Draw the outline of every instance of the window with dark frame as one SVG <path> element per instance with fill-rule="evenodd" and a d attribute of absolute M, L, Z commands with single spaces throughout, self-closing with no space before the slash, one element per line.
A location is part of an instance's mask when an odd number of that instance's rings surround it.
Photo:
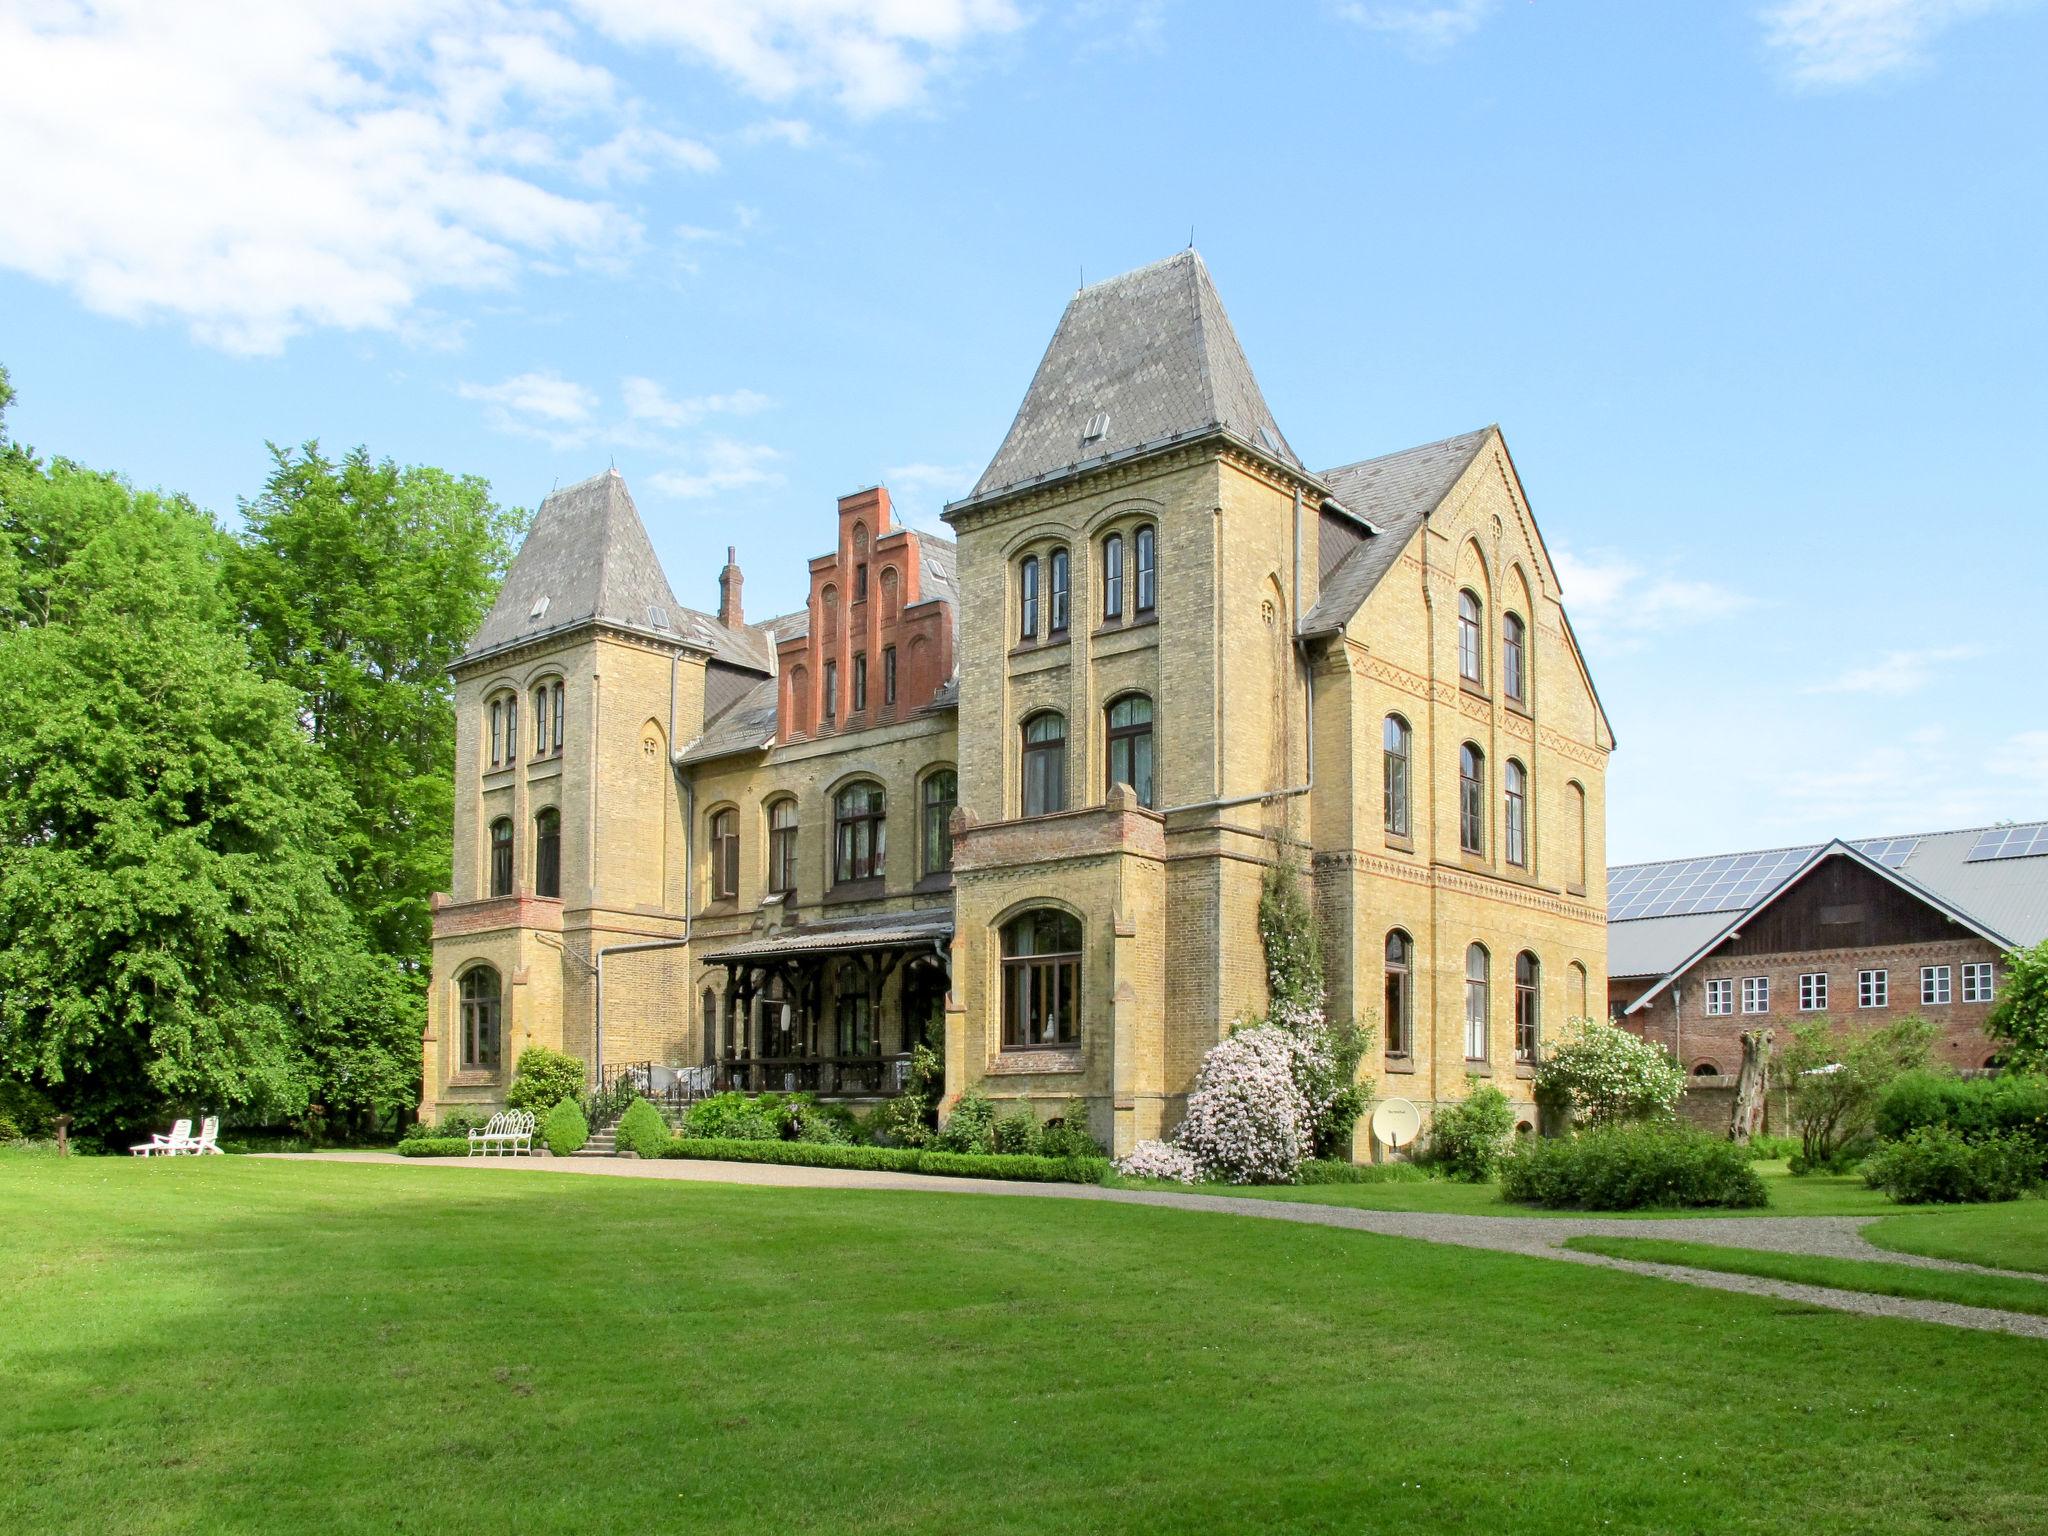
<path fill-rule="evenodd" d="M 1121 619 L 1123 609 L 1123 585 L 1124 581 L 1123 560 L 1124 548 L 1122 534 L 1112 533 L 1104 539 L 1102 549 L 1102 611 L 1105 622 Z"/>
<path fill-rule="evenodd" d="M 557 808 L 549 807 L 538 812 L 535 822 L 535 895 L 542 897 L 559 899 L 561 895 L 561 818 Z"/>
<path fill-rule="evenodd" d="M 1519 867 L 1527 866 L 1527 791 L 1526 770 L 1518 760 L 1509 759 L 1505 766 L 1504 841 L 1506 862 Z"/>
<path fill-rule="evenodd" d="M 513 868 L 514 836 L 511 818 L 497 818 L 490 825 L 490 894 L 495 897 L 510 896 L 513 888 Z"/>
<path fill-rule="evenodd" d="M 1410 1053 L 1413 1006 L 1413 942 L 1404 930 L 1396 929 L 1388 933 L 1385 944 L 1384 1016 L 1386 1035 L 1385 1052 L 1390 1055 L 1405 1056 Z"/>
<path fill-rule="evenodd" d="M 867 705 L 867 660 L 864 652 L 856 652 L 852 659 L 852 709 L 854 713 L 865 712 Z"/>
<path fill-rule="evenodd" d="M 1516 963 L 1515 1056 L 1518 1063 L 1532 1064 L 1536 1061 L 1540 1042 L 1540 964 L 1532 952 L 1524 951 L 1517 955 Z"/>
<path fill-rule="evenodd" d="M 553 683 L 552 738 L 552 751 L 558 755 L 563 749 L 564 743 L 564 711 L 565 703 L 564 684 L 560 681 Z"/>
<path fill-rule="evenodd" d="M 1141 806 L 1154 807 L 1154 775 L 1153 710 L 1151 698 L 1140 693 L 1121 697 L 1111 704 L 1106 715 L 1106 785 L 1127 784 L 1135 791 Z"/>
<path fill-rule="evenodd" d="M 503 699 L 493 699 L 488 706 L 489 714 L 489 738 L 490 742 L 489 765 L 494 768 L 499 766 L 502 762 L 503 733 L 502 729 Z"/>
<path fill-rule="evenodd" d="M 508 766 L 517 762 L 518 746 L 520 711 L 517 695 L 508 694 L 503 697 L 505 738 L 503 762 Z"/>
<path fill-rule="evenodd" d="M 1525 703 L 1527 698 L 1527 677 L 1526 628 L 1524 622 L 1518 615 L 1507 613 L 1503 621 L 1503 691 L 1508 698 L 1518 703 Z"/>
<path fill-rule="evenodd" d="M 1019 572 L 1020 640 L 1031 640 L 1036 638 L 1038 631 L 1039 603 L 1039 562 L 1037 556 L 1028 556 L 1020 563 Z"/>
<path fill-rule="evenodd" d="M 737 810 L 725 807 L 711 816 L 710 841 L 712 886 L 711 895 L 713 900 L 734 900 L 738 896 L 740 845 Z"/>
<path fill-rule="evenodd" d="M 775 801 L 769 808 L 768 815 L 769 888 L 772 893 L 785 893 L 795 890 L 797 880 L 798 808 L 795 799 L 786 798 Z"/>
<path fill-rule="evenodd" d="M 950 820 L 957 801 L 957 773 L 950 769 L 939 769 L 927 775 L 922 786 L 922 834 L 921 867 L 923 876 L 932 876 L 950 870 L 952 853 Z"/>
<path fill-rule="evenodd" d="M 1490 955 L 1483 945 L 1475 943 L 1468 947 L 1465 996 L 1465 1055 L 1468 1060 L 1481 1061 L 1487 1059 L 1490 1009 Z"/>
<path fill-rule="evenodd" d="M 1022 727 L 1022 815 L 1041 816 L 1065 810 L 1067 803 L 1065 779 L 1066 737 L 1064 716 L 1052 711 L 1043 711 L 1028 718 Z"/>
<path fill-rule="evenodd" d="M 541 683 L 533 691 L 535 729 L 533 739 L 533 751 L 536 758 L 548 754 L 550 738 L 551 689 L 547 683 Z"/>
<path fill-rule="evenodd" d="M 1475 744 L 1467 743 L 1460 750 L 1460 846 L 1464 852 L 1477 855 L 1483 854 L 1486 807 L 1484 780 L 1484 755 Z"/>
<path fill-rule="evenodd" d="M 885 868 L 885 796 L 881 785 L 863 781 L 841 789 L 835 798 L 834 883 L 855 881 L 882 876 Z"/>
<path fill-rule="evenodd" d="M 1411 775 L 1412 731 L 1407 721 L 1398 714 L 1386 716 L 1383 726 L 1383 808 L 1385 831 L 1393 836 L 1406 837 L 1411 835 Z"/>
<path fill-rule="evenodd" d="M 1020 914 L 1001 928 L 1003 987 L 1003 1050 L 1050 1049 L 1079 1043 L 1080 972 L 1082 933 L 1080 921 L 1062 910 L 1039 908 Z"/>
<path fill-rule="evenodd" d="M 838 712 L 838 665 L 836 660 L 827 660 L 824 665 L 824 718 L 826 723 L 836 723 Z"/>
<path fill-rule="evenodd" d="M 498 972 L 489 966 L 478 966 L 463 974 L 459 986 L 461 1068 L 470 1071 L 497 1071 L 501 1062 L 502 1017 L 501 987 Z"/>
<path fill-rule="evenodd" d="M 1478 597 L 1469 590 L 1461 590 L 1458 599 L 1458 659 L 1460 678 L 1476 686 L 1483 686 L 1483 609 Z"/>
<path fill-rule="evenodd" d="M 1069 552 L 1063 547 L 1052 550 L 1048 558 L 1048 630 L 1051 635 L 1063 634 L 1069 629 L 1070 575 Z"/>
<path fill-rule="evenodd" d="M 1156 529 L 1149 524 L 1136 529 L 1134 537 L 1135 591 L 1135 611 L 1142 616 L 1153 612 L 1156 605 Z"/>
<path fill-rule="evenodd" d="M 883 662 L 883 677 L 884 707 L 894 707 L 897 701 L 897 654 L 895 645 L 884 646 L 882 654 Z"/>

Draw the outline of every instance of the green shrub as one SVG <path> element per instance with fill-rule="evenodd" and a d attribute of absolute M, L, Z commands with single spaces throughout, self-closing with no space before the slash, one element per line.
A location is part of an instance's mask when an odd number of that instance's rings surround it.
<path fill-rule="evenodd" d="M 466 1137 L 470 1129 L 484 1129 L 491 1117 L 489 1113 L 457 1111 L 449 1114 L 437 1124 L 415 1121 L 406 1125 L 401 1132 L 401 1150 L 404 1143 L 419 1139 Z"/>
<path fill-rule="evenodd" d="M 1760 1133 L 1752 1136 L 1744 1146 L 1748 1156 L 1753 1160 L 1788 1160 L 1799 1154 L 1801 1147 L 1799 1140 L 1793 1137 Z"/>
<path fill-rule="evenodd" d="M 670 1142 L 662 1155 L 673 1158 L 710 1160 L 1042 1182 L 1101 1183 L 1107 1178 L 1111 1165 L 1106 1158 L 1056 1158 L 1017 1155 L 963 1154 L 908 1148 L 833 1145 L 804 1142 L 772 1142 L 679 1138 Z"/>
<path fill-rule="evenodd" d="M 36 1089 L 17 1078 L 0 1072 L 0 1141 L 44 1138 L 52 1132 L 55 1111 L 49 1100 Z"/>
<path fill-rule="evenodd" d="M 621 1117 L 615 1129 L 615 1145 L 618 1151 L 631 1152 L 643 1158 L 659 1157 L 674 1135 L 659 1111 L 647 1099 L 635 1098 Z"/>
<path fill-rule="evenodd" d="M 1854 1164 L 1848 1149 L 1868 1136 L 1878 1101 L 1900 1075 L 1925 1067 L 1938 1027 L 1915 1015 L 1868 1031 L 1840 1028 L 1824 1017 L 1794 1026 L 1782 1059 L 1782 1076 L 1792 1086 L 1791 1111 L 1802 1141 L 1801 1155 L 1791 1163 L 1791 1172 L 1835 1171 Z"/>
<path fill-rule="evenodd" d="M 470 1148 L 466 1137 L 429 1135 L 408 1138 L 400 1142 L 397 1149 L 400 1155 L 408 1157 L 466 1157 Z"/>
<path fill-rule="evenodd" d="M 1064 1157 L 1105 1157 L 1107 1149 L 1088 1132 L 1088 1110 L 1084 1101 L 1076 1099 L 1070 1101 L 1060 1115 L 1048 1120 L 1039 1128 L 1035 1151 L 1041 1156 Z"/>
<path fill-rule="evenodd" d="M 1427 1160 L 1455 1179 L 1481 1183 L 1493 1177 L 1513 1135 L 1514 1113 L 1506 1095 L 1496 1086 L 1468 1076 L 1468 1094 L 1462 1102 L 1438 1109 L 1431 1125 L 1427 1147 Z"/>
<path fill-rule="evenodd" d="M 547 1112 L 539 1127 L 540 1137 L 555 1156 L 572 1155 L 589 1141 L 589 1125 L 579 1102 L 572 1098 L 560 1102 Z"/>
<path fill-rule="evenodd" d="M 1836 1145 L 1819 1159 L 1809 1157 L 1803 1145 L 1788 1159 L 1788 1171 L 1795 1176 L 1806 1176 L 1814 1173 L 1837 1175 L 1854 1173 L 1878 1146 L 1877 1138 L 1866 1130 L 1853 1138 Z"/>
<path fill-rule="evenodd" d="M 1864 1182 L 1902 1203 L 1974 1203 L 2012 1200 L 2044 1181 L 2040 1147 L 2026 1136 L 1998 1132 L 1973 1141 L 1944 1125 L 1923 1125 L 1882 1146 L 1863 1163 Z"/>
<path fill-rule="evenodd" d="M 859 1122 L 856 1139 L 876 1146 L 896 1148 L 922 1148 L 932 1144 L 935 1134 L 926 1117 L 926 1105 L 923 1099 L 913 1094 L 905 1093 L 879 1103 Z"/>
<path fill-rule="evenodd" d="M 1568 1114 L 1575 1124 L 1603 1125 L 1669 1118 L 1685 1086 L 1685 1072 L 1669 1051 L 1604 1020 L 1581 1018 L 1570 1021 L 1571 1035 L 1549 1049 L 1535 1072 L 1534 1091 L 1537 1102 Z"/>
<path fill-rule="evenodd" d="M 1011 1155 L 1030 1155 L 1037 1152 L 1041 1134 L 1038 1119 L 1029 1109 L 1019 1108 L 999 1117 L 995 1122 L 992 1131 L 992 1149 L 996 1154 Z"/>
<path fill-rule="evenodd" d="M 1992 1078 L 1963 1078 L 1933 1069 L 1904 1073 L 1892 1082 L 1879 1100 L 1873 1122 L 1880 1137 L 1893 1141 L 1923 1127 L 1944 1127 L 1956 1131 L 1967 1142 L 2005 1133 L 2030 1139 L 2048 1155 L 2048 1076 L 2008 1073 Z"/>
<path fill-rule="evenodd" d="M 684 1117 L 683 1134 L 690 1137 L 737 1140 L 780 1140 L 780 1130 L 763 1110 L 761 1101 L 742 1093 L 728 1091 L 708 1097 L 691 1105 Z"/>
<path fill-rule="evenodd" d="M 935 1143 L 940 1150 L 956 1153 L 990 1154 L 995 1151 L 996 1110 L 992 1101 L 978 1090 L 969 1090 L 962 1094 L 952 1114 L 938 1132 Z"/>
<path fill-rule="evenodd" d="M 584 1091 L 586 1077 L 585 1064 L 578 1058 L 540 1046 L 528 1046 L 520 1053 L 506 1097 L 507 1108 L 540 1112 L 566 1099 L 580 1098 Z"/>
<path fill-rule="evenodd" d="M 1767 1190 L 1743 1147 L 1685 1125 L 1652 1123 L 1593 1128 L 1570 1138 L 1524 1138 L 1501 1163 L 1502 1194 L 1509 1200 L 1552 1208 L 1618 1211 L 1651 1208 L 1756 1208 L 1768 1204 Z"/>
<path fill-rule="evenodd" d="M 1383 1163 L 1355 1164 L 1344 1160 L 1321 1159 L 1305 1161 L 1297 1170 L 1294 1182 L 1303 1185 L 1403 1183 L 1410 1182 L 1428 1182 L 1431 1176 L 1426 1170 L 1409 1162 L 1392 1161 Z"/>

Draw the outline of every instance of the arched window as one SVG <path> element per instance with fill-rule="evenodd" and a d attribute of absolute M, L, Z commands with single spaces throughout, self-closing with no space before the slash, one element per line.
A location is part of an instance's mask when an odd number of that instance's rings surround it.
<path fill-rule="evenodd" d="M 951 851 L 950 819 L 957 801 L 957 773 L 951 769 L 939 769 L 927 775 L 923 783 L 921 812 L 922 830 L 921 869 L 926 877 L 944 872 L 951 868 Z"/>
<path fill-rule="evenodd" d="M 489 707 L 490 768 L 513 766 L 518 757 L 519 724 L 521 712 L 520 700 L 516 693 L 503 692 L 492 698 Z"/>
<path fill-rule="evenodd" d="M 1568 1002 L 1574 1018 L 1587 1018 L 1588 975 L 1585 966 L 1575 961 L 1568 967 Z"/>
<path fill-rule="evenodd" d="M 1107 785 L 1127 784 L 1134 790 L 1141 804 L 1149 808 L 1154 805 L 1152 700 L 1143 694 L 1131 694 L 1114 701 L 1107 711 Z"/>
<path fill-rule="evenodd" d="M 502 1030 L 500 977 L 496 969 L 480 964 L 463 974 L 459 984 L 459 1024 L 461 1068 L 467 1071 L 495 1071 L 500 1067 Z"/>
<path fill-rule="evenodd" d="M 1515 1056 L 1518 1063 L 1532 1063 L 1536 1062 L 1540 1041 L 1540 964 L 1532 952 L 1524 951 L 1517 955 L 1515 970 L 1516 997 L 1515 1002 Z"/>
<path fill-rule="evenodd" d="M 1001 931 L 1003 982 L 1003 1048 L 1007 1050 L 1053 1047 L 1078 1043 L 1082 933 L 1079 919 L 1057 909 L 1041 908 L 1025 912 L 1004 925 Z"/>
<path fill-rule="evenodd" d="M 883 569 L 880 580 L 884 618 L 895 618 L 899 610 L 899 579 L 895 566 L 888 566 Z"/>
<path fill-rule="evenodd" d="M 792 734 L 805 734 L 809 731 L 810 703 L 808 689 L 808 670 L 802 666 L 794 666 L 789 675 L 790 717 L 790 730 Z"/>
<path fill-rule="evenodd" d="M 1527 778 L 1525 769 L 1518 760 L 1508 759 L 1504 773 L 1504 836 L 1506 861 L 1515 866 L 1527 866 Z"/>
<path fill-rule="evenodd" d="M 1409 934 L 1399 929 L 1388 932 L 1385 945 L 1385 1050 L 1388 1055 L 1407 1056 L 1411 1049 L 1413 1005 L 1413 944 Z"/>
<path fill-rule="evenodd" d="M 1475 744 L 1466 743 L 1460 751 L 1460 846 L 1465 853 L 1483 854 L 1486 805 L 1484 778 L 1484 755 Z"/>
<path fill-rule="evenodd" d="M 535 725 L 533 752 L 536 757 L 546 756 L 550 750 L 552 701 L 552 686 L 544 682 L 535 686 L 532 692 Z"/>
<path fill-rule="evenodd" d="M 1483 611 L 1479 598 L 1469 589 L 1460 591 L 1458 602 L 1458 659 L 1460 678 L 1476 686 L 1483 685 Z"/>
<path fill-rule="evenodd" d="M 827 634 L 836 632 L 836 626 L 838 607 L 838 596 L 836 585 L 828 584 L 821 591 L 821 603 Z"/>
<path fill-rule="evenodd" d="M 1475 943 L 1468 947 L 1465 994 L 1465 1054 L 1468 1060 L 1481 1061 L 1487 1059 L 1490 1010 L 1490 956 L 1485 946 Z"/>
<path fill-rule="evenodd" d="M 1411 769 L 1412 733 L 1408 722 L 1398 714 L 1386 716 L 1383 727 L 1383 801 L 1385 830 L 1388 834 L 1404 837 L 1411 835 Z"/>
<path fill-rule="evenodd" d="M 1566 797 L 1566 832 L 1568 843 L 1566 863 L 1566 878 L 1569 885 L 1583 891 L 1586 883 L 1587 835 L 1585 789 L 1576 781 L 1568 781 Z"/>
<path fill-rule="evenodd" d="M 769 889 L 773 894 L 795 891 L 797 878 L 798 808 L 795 798 L 783 798 L 774 802 L 768 809 L 768 871 Z"/>
<path fill-rule="evenodd" d="M 738 896 L 740 843 L 737 811 L 729 807 L 714 812 L 710 818 L 711 900 L 734 900 Z"/>
<path fill-rule="evenodd" d="M 1143 525 L 1136 530 L 1134 536 L 1135 590 L 1135 610 L 1140 616 L 1152 613 L 1156 606 L 1156 531 L 1152 525 Z"/>
<path fill-rule="evenodd" d="M 1065 810 L 1067 803 L 1065 776 L 1066 736 L 1064 716 L 1052 711 L 1044 711 L 1027 718 L 1022 731 L 1022 815 L 1039 816 Z"/>
<path fill-rule="evenodd" d="M 852 710 L 856 713 L 864 712 L 867 707 L 867 661 L 865 652 L 856 652 L 852 659 Z"/>
<path fill-rule="evenodd" d="M 1718 1065 L 1710 1061 L 1700 1061 L 1692 1070 L 1692 1075 L 1696 1077 L 1715 1077 L 1721 1075 Z"/>
<path fill-rule="evenodd" d="M 1124 542 L 1121 534 L 1113 533 L 1104 538 L 1102 549 L 1102 614 L 1105 622 L 1119 620 L 1123 612 L 1124 565 Z"/>
<path fill-rule="evenodd" d="M 838 664 L 836 659 L 827 659 L 824 664 L 824 698 L 823 719 L 825 724 L 833 724 L 837 721 L 839 709 L 838 684 Z"/>
<path fill-rule="evenodd" d="M 514 843 L 513 825 L 510 818 L 500 817 L 490 824 L 490 894 L 495 897 L 510 896 L 513 888 L 513 865 Z"/>
<path fill-rule="evenodd" d="M 503 762 L 503 724 L 504 704 L 502 698 L 494 698 L 488 705 L 489 766 L 497 769 Z"/>
<path fill-rule="evenodd" d="M 1503 622 L 1503 690 L 1508 698 L 1518 703 L 1527 703 L 1527 673 L 1526 630 L 1523 619 L 1513 613 L 1505 614 Z"/>
<path fill-rule="evenodd" d="M 835 799 L 834 860 L 834 883 L 881 877 L 885 868 L 885 796 L 881 785 L 863 781 L 841 789 Z"/>
<path fill-rule="evenodd" d="M 1063 547 L 1053 549 L 1048 558 L 1048 631 L 1054 635 L 1065 633 L 1069 629 L 1070 584 L 1069 551 Z"/>
<path fill-rule="evenodd" d="M 707 986 L 701 990 L 700 1003 L 704 1055 L 706 1062 L 716 1060 L 720 1052 L 718 996 L 715 990 Z"/>
<path fill-rule="evenodd" d="M 535 819 L 535 895 L 559 899 L 561 893 L 561 818 L 557 808 L 547 807 L 538 812 Z"/>
<path fill-rule="evenodd" d="M 1029 640 L 1036 638 L 1038 631 L 1039 609 L 1039 562 L 1037 556 L 1027 556 L 1021 563 L 1019 569 L 1019 606 L 1020 618 L 1019 631 L 1020 639 Z"/>

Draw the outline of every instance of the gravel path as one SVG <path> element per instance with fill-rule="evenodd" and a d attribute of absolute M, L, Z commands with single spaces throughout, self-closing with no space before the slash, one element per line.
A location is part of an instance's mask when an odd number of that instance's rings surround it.
<path fill-rule="evenodd" d="M 386 1153 L 256 1154 L 285 1160 L 401 1164 L 786 1187 L 897 1190 L 1104 1201 L 1335 1227 L 1616 1269 L 1727 1291 L 1772 1297 L 1836 1310 L 2048 1339 L 2048 1317 L 1934 1301 L 1902 1298 L 1576 1252 L 1562 1248 L 1567 1239 L 1579 1236 L 1657 1238 L 1794 1254 L 1866 1260 L 2042 1281 L 2040 1276 L 1897 1252 L 1870 1244 L 1860 1230 L 1876 1217 L 1702 1217 L 1623 1220 L 1594 1217 L 1524 1217 L 1365 1210 L 1348 1206 L 1066 1184 L 1035 1184 L 874 1172 L 701 1161 L 592 1158 L 506 1158 L 408 1159 Z"/>

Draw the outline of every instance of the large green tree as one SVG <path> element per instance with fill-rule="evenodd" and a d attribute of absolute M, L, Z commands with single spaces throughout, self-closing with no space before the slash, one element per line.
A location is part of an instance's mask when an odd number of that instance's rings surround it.
<path fill-rule="evenodd" d="M 0 731 L 0 1066 L 42 1088 L 89 1133 L 120 1130 L 170 1104 L 266 1116 L 295 1114 L 318 1086 L 324 1060 L 347 1073 L 351 1013 L 384 987 L 338 889 L 336 853 L 346 799 L 299 719 L 299 696 L 254 670 L 222 576 L 226 541 L 208 517 L 183 499 L 133 491 L 119 479 L 59 460 L 46 465 L 17 445 L 0 454 L 0 698 L 7 701 L 7 727 Z"/>

